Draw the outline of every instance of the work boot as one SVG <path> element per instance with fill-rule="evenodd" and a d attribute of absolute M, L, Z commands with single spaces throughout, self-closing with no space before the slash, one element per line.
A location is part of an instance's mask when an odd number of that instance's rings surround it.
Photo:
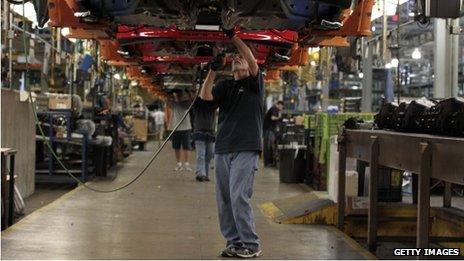
<path fill-rule="evenodd" d="M 220 255 L 223 257 L 237 257 L 237 252 L 239 248 L 240 247 L 234 246 L 229 246 L 223 250 Z"/>
<path fill-rule="evenodd" d="M 262 255 L 262 251 L 259 249 L 253 250 L 255 249 L 246 248 L 245 247 L 238 249 L 236 252 L 237 257 L 246 258 L 251 258 L 258 257 Z"/>

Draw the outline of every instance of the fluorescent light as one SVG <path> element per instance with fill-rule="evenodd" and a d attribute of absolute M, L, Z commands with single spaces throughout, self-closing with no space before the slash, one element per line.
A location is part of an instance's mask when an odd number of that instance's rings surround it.
<path fill-rule="evenodd" d="M 219 31 L 220 29 L 219 25 L 201 25 L 197 24 L 196 26 L 195 24 L 195 29 L 198 30 L 202 30 L 215 31 Z"/>
<path fill-rule="evenodd" d="M 415 48 L 411 55 L 413 59 L 417 59 L 415 60 L 421 59 L 421 55 L 422 57 L 421 53 L 418 48 Z"/>
<path fill-rule="evenodd" d="M 364 75 L 363 72 L 359 72 L 358 76 L 359 78 L 363 78 Z"/>
<path fill-rule="evenodd" d="M 117 74 L 114 74 L 114 78 L 117 80 L 120 80 L 121 78 L 120 74 L 119 73 L 115 73 Z"/>
<path fill-rule="evenodd" d="M 391 66 L 395 68 L 398 67 L 399 63 L 399 60 L 397 58 L 393 58 L 391 61 Z"/>

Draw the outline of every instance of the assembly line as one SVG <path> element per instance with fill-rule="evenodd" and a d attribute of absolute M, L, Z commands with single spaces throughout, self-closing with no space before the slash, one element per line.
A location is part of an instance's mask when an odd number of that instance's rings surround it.
<path fill-rule="evenodd" d="M 464 8 L 463 0 L 246 0 L 148 0 L 7 0 L 2 2 L 1 123 L 2 259 L 128 259 L 290 259 L 294 260 L 349 259 L 458 259 L 464 255 Z"/>

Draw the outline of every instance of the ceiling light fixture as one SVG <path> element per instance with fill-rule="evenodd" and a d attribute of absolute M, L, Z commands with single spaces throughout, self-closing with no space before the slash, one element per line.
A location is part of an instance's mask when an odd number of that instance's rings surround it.
<path fill-rule="evenodd" d="M 415 48 L 411 55 L 413 59 L 417 60 L 421 59 L 422 55 L 419 49 L 417 48 Z"/>

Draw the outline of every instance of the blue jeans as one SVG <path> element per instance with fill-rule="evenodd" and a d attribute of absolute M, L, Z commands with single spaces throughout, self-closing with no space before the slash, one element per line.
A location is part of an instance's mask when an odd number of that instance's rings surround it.
<path fill-rule="evenodd" d="M 268 165 L 275 164 L 276 146 L 276 135 L 274 131 L 275 130 L 268 130 L 264 132 L 263 157 L 265 166 Z"/>
<path fill-rule="evenodd" d="M 209 174 L 209 168 L 210 162 L 213 157 L 214 143 L 210 141 L 195 140 L 196 156 L 196 175 L 200 177 L 202 176 L 206 176 L 206 178 Z"/>
<path fill-rule="evenodd" d="M 224 154 L 215 154 L 216 183 L 216 196 L 218 208 L 220 228 L 223 235 L 227 241 L 227 246 L 242 246 L 253 249 L 259 249 L 260 241 L 258 236 L 255 231 L 254 215 L 250 201 L 253 191 L 253 184 L 258 158 L 258 152 L 247 151 Z"/>

